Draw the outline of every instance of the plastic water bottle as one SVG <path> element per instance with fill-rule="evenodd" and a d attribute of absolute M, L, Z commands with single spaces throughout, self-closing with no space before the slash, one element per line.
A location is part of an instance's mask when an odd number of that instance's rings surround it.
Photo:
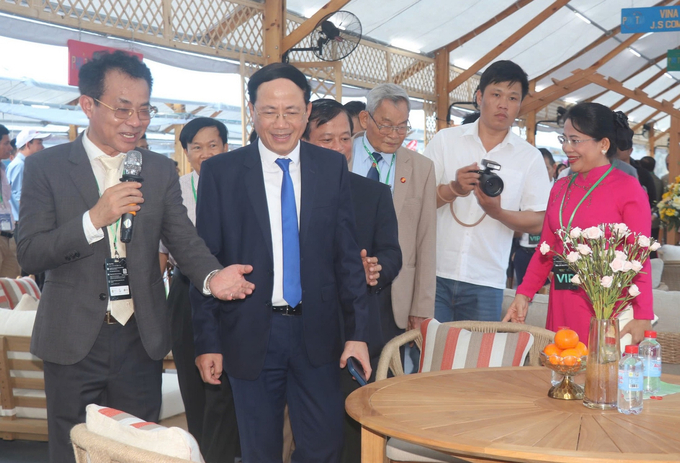
<path fill-rule="evenodd" d="M 660 388 L 660 379 L 662 367 L 661 358 L 661 347 L 656 339 L 657 335 L 655 331 L 648 330 L 644 332 L 645 338 L 639 345 L 639 356 L 643 363 L 644 367 L 643 392 L 649 394 L 654 394 L 658 392 Z"/>
<path fill-rule="evenodd" d="M 638 346 L 630 345 L 625 347 L 625 354 L 619 363 L 618 380 L 617 408 L 620 413 L 629 414 L 639 414 L 643 407 L 643 365 L 638 356 Z"/>

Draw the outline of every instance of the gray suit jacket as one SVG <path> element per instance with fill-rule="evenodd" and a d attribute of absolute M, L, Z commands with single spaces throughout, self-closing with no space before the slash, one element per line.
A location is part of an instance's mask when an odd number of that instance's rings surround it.
<path fill-rule="evenodd" d="M 110 252 L 108 237 L 89 245 L 86 239 L 82 223 L 82 215 L 94 206 L 99 198 L 97 183 L 80 136 L 75 142 L 57 146 L 35 154 L 26 159 L 18 235 L 18 257 L 21 268 L 30 273 L 46 272 L 46 277 L 32 336 L 31 352 L 44 360 L 65 365 L 76 363 L 86 357 L 96 339 L 104 319 L 108 300 L 104 263 Z M 135 307 L 135 315 L 143 344 L 151 359 L 161 359 L 170 351 L 171 342 L 168 311 L 158 257 L 158 243 L 162 239 L 187 276 L 199 287 L 203 287 L 204 279 L 211 271 L 222 267 L 205 246 L 189 219 L 182 202 L 178 178 L 173 162 L 163 156 L 141 149 L 143 156 L 142 174 L 144 181 L 141 190 L 145 200 L 135 218 L 132 240 L 126 247 L 131 292 Z"/>
<path fill-rule="evenodd" d="M 409 315 L 428 318 L 434 316 L 434 304 L 436 288 L 436 198 L 434 165 L 431 160 L 407 148 L 400 147 L 396 153 L 393 201 L 398 223 L 398 237 L 401 250 L 403 264 L 399 274 L 392 284 L 392 308 L 396 325 L 401 328 L 406 328 Z M 354 136 L 363 136 L 363 131 Z"/>

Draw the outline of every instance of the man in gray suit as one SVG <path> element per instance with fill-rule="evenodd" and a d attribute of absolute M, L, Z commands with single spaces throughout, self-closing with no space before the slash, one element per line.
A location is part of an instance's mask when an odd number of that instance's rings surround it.
<path fill-rule="evenodd" d="M 120 409 L 148 421 L 158 421 L 161 402 L 161 377 L 162 359 L 171 349 L 169 317 L 158 259 L 158 242 L 162 239 L 191 281 L 207 295 L 229 300 L 244 298 L 255 288 L 242 277 L 253 269 L 249 266 L 233 266 L 223 269 L 198 237 L 183 205 L 177 175 L 172 160 L 142 149 L 143 182 L 120 182 L 124 153 L 135 149 L 156 110 L 149 102 L 152 80 L 149 69 L 135 57 L 119 51 L 98 58 L 85 64 L 79 74 L 80 104 L 90 121 L 89 128 L 74 142 L 45 150 L 26 159 L 18 241 L 18 257 L 22 268 L 31 273 L 47 272 L 32 337 L 31 351 L 44 361 L 51 462 L 71 462 L 75 460 L 69 441 L 70 428 L 85 419 L 85 405 L 95 403 Z M 126 244 L 121 243 L 119 228 L 121 215 L 135 212 L 132 240 Z"/>

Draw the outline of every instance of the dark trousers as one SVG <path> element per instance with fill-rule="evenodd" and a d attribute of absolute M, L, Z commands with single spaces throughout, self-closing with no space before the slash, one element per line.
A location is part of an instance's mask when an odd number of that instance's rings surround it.
<path fill-rule="evenodd" d="M 45 389 L 47 401 L 49 452 L 51 463 L 75 462 L 74 452 L 71 445 L 69 434 L 72 427 L 79 423 L 85 422 L 85 406 L 91 403 L 118 409 L 147 421 L 158 422 L 161 402 L 162 361 L 151 359 L 143 347 L 134 315 L 125 326 L 117 324 L 111 325 L 103 324 L 93 347 L 84 359 L 74 365 L 61 365 L 49 362 L 44 362 Z"/>
<path fill-rule="evenodd" d="M 174 273 L 167 301 L 171 311 L 171 322 L 173 338 L 173 351 L 183 403 L 184 403 L 189 431 L 196 439 L 206 463 L 232 463 L 240 453 L 238 432 L 232 392 L 227 376 L 222 375 L 222 385 L 210 385 L 203 382 L 195 363 L 194 337 L 189 296 L 189 280 L 176 268 Z"/>
<path fill-rule="evenodd" d="M 304 339 L 302 316 L 289 316 L 281 314 L 273 314 L 269 341 L 264 366 L 258 378 L 252 381 L 229 377 L 233 389 L 241 443 L 243 463 L 278 463 L 282 462 L 284 408 L 287 402 L 296 448 L 292 456 L 293 463 L 325 463 L 338 462 L 342 448 L 344 403 L 340 387 L 338 359 L 320 366 L 312 366 L 307 355 Z"/>

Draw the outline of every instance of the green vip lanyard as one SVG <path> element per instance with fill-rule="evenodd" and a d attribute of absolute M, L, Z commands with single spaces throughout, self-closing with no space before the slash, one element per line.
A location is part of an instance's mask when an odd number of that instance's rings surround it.
<path fill-rule="evenodd" d="M 585 200 L 604 179 L 615 168 L 612 164 L 609 169 L 605 173 L 587 192 L 577 205 L 572 213 L 567 226 L 567 230 L 571 230 L 571 225 L 577 210 Z M 578 173 L 574 173 L 572 176 L 566 191 L 562 199 L 559 213 L 560 227 L 564 230 L 563 219 L 563 208 L 566 196 L 569 190 L 577 177 Z"/>
<path fill-rule="evenodd" d="M 372 153 L 368 148 L 365 143 L 365 138 L 362 138 L 362 142 L 363 146 L 369 157 L 375 166 L 380 178 L 382 177 L 380 169 L 378 163 L 374 157 Z M 396 157 L 396 152 L 392 156 L 385 183 L 386 185 L 390 186 L 390 177 L 392 168 L 394 164 L 394 161 Z"/>
<path fill-rule="evenodd" d="M 195 203 L 197 203 L 197 194 L 194 182 L 194 178 L 192 174 L 191 179 L 191 183 L 193 195 Z"/>
<path fill-rule="evenodd" d="M 115 223 L 115 229 L 113 228 L 113 224 L 107 226 L 107 230 L 109 231 L 110 240 L 111 238 L 114 250 L 114 258 L 120 258 L 117 248 L 118 232 L 121 220 L 120 217 Z M 95 180 L 97 184 L 98 192 L 101 198 L 101 191 L 97 180 L 95 175 Z"/>

